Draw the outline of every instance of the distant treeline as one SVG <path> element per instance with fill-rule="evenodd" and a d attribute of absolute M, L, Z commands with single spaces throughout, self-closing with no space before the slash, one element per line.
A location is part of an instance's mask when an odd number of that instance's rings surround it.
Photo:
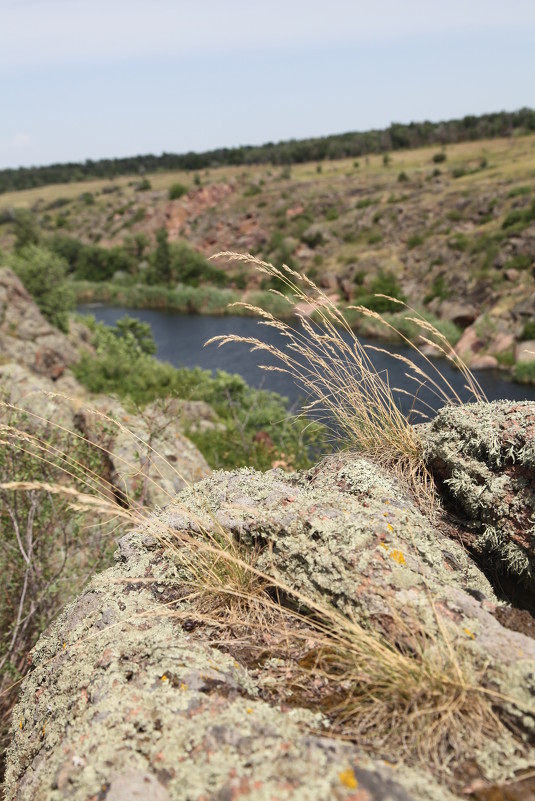
<path fill-rule="evenodd" d="M 535 132 L 535 110 L 524 108 L 518 111 L 465 116 L 461 119 L 435 123 L 428 121 L 408 124 L 392 123 L 387 129 L 348 133 L 300 140 L 292 140 L 255 146 L 245 146 L 218 149 L 201 153 L 149 155 L 93 161 L 88 159 L 83 163 L 66 163 L 37 167 L 0 170 L 0 193 L 42 186 L 55 183 L 66 183 L 96 178 L 115 178 L 121 176 L 171 170 L 198 170 L 221 166 L 236 166 L 258 164 L 285 165 L 350 157 L 355 158 L 367 155 L 434 144 L 440 145 Z"/>

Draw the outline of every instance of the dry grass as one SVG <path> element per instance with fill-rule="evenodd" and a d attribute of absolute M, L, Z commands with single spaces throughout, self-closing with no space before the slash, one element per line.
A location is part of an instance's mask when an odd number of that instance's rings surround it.
<path fill-rule="evenodd" d="M 239 342 L 275 357 L 281 366 L 260 365 L 264 370 L 281 372 L 291 376 L 309 399 L 303 413 L 320 416 L 326 424 L 333 421 L 338 441 L 363 452 L 403 477 L 428 501 L 432 495 L 433 483 L 422 460 L 422 448 L 417 432 L 401 409 L 394 393 L 404 391 L 391 388 L 386 374 L 377 372 L 369 355 L 370 349 L 386 353 L 403 362 L 407 368 L 406 376 L 414 382 L 413 409 L 419 406 L 418 392 L 424 386 L 430 390 L 442 405 L 449 403 L 461 403 L 461 399 L 444 377 L 434 362 L 379 314 L 364 307 L 349 307 L 395 331 L 407 345 L 415 349 L 424 365 L 423 369 L 407 357 L 370 346 L 363 346 L 334 302 L 309 278 L 284 265 L 280 269 L 251 255 L 226 252 L 216 256 L 246 263 L 264 275 L 278 279 L 288 294 L 277 293 L 291 305 L 296 304 L 297 325 L 276 318 L 273 314 L 243 302 L 232 304 L 247 309 L 261 318 L 260 324 L 276 330 L 285 341 L 284 347 L 277 347 L 258 338 L 227 335 L 214 337 L 205 344 Z M 473 376 L 442 335 L 430 323 L 400 301 L 395 301 L 409 311 L 408 319 L 421 329 L 421 344 L 433 347 L 437 354 L 445 357 L 459 369 L 474 400 L 484 399 L 483 393 Z M 307 315 L 300 312 L 300 308 L 307 308 Z M 425 415 L 425 409 L 419 408 L 420 414 Z"/>

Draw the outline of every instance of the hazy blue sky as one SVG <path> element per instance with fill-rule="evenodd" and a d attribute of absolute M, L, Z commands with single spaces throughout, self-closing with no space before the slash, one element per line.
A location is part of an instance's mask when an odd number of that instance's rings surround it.
<path fill-rule="evenodd" d="M 535 105 L 535 0 L 262 0 L 0 0 L 0 167 L 149 153 L 181 152 L 380 127 L 393 121 L 432 120 Z"/>

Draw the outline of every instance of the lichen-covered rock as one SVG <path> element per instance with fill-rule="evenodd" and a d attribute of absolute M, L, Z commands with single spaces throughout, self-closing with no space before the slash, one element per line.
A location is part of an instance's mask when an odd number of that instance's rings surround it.
<path fill-rule="evenodd" d="M 535 576 L 535 402 L 496 402 L 444 407 L 432 422 L 419 428 L 424 445 L 426 461 L 445 496 L 468 529 L 466 539 L 471 548 L 489 565 L 498 567 L 519 579 L 532 583 Z"/>
<path fill-rule="evenodd" d="M 6 801 L 50 801 L 122 798 L 129 787 L 133 798 L 144 786 L 157 799 L 206 801 L 238 798 L 361 801 L 445 801 L 457 798 L 425 768 L 388 767 L 357 745 L 330 738 L 327 720 L 310 709 L 275 704 L 265 682 L 270 660 L 248 669 L 207 625 L 189 626 L 190 601 L 184 590 L 184 563 L 161 549 L 161 542 L 203 537 L 203 532 L 229 531 L 245 550 L 258 553 L 257 567 L 295 592 L 295 598 L 317 599 L 371 630 L 392 635 L 393 624 L 401 626 L 393 641 L 403 649 L 403 631 L 413 626 L 435 651 L 441 640 L 493 695 L 494 713 L 505 721 L 478 755 L 479 776 L 499 780 L 535 762 L 527 742 L 535 736 L 534 708 L 535 640 L 503 626 L 494 613 L 501 609 L 486 578 L 437 521 L 417 509 L 405 487 L 371 462 L 347 453 L 326 459 L 311 471 L 289 476 L 276 469 L 265 474 L 249 469 L 215 474 L 184 492 L 140 530 L 122 538 L 116 567 L 100 575 L 39 642 L 32 655 L 33 671 L 27 676 L 13 719 L 13 735 L 6 776 Z M 179 618 L 168 616 L 168 604 L 181 602 Z M 383 750 L 381 756 L 392 763 L 399 757 Z"/>
<path fill-rule="evenodd" d="M 274 708 L 261 698 L 255 681 L 235 659 L 211 646 L 201 635 L 186 633 L 161 605 L 159 592 L 176 576 L 176 567 L 139 534 L 123 539 L 117 566 L 96 577 L 85 593 L 65 611 L 32 653 L 33 670 L 25 680 L 24 690 L 13 717 L 13 737 L 5 781 L 6 801 L 44 801 L 148 798 L 158 801 L 205 801 L 219 799 L 342 801 L 390 799 L 394 801 L 447 801 L 454 796 L 419 771 L 399 771 L 351 746 L 329 738 L 320 717 L 306 710 Z"/>

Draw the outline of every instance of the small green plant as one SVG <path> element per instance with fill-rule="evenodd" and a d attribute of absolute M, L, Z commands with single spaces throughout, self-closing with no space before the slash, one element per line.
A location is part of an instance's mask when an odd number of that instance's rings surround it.
<path fill-rule="evenodd" d="M 535 361 L 530 362 L 521 362 L 516 364 L 513 370 L 513 378 L 516 382 L 526 384 L 535 384 Z"/>
<path fill-rule="evenodd" d="M 433 281 L 430 292 L 424 297 L 424 303 L 428 303 L 435 298 L 439 298 L 441 300 L 447 299 L 450 295 L 445 279 L 444 275 L 440 274 Z"/>
<path fill-rule="evenodd" d="M 398 178 L 397 179 L 399 183 L 409 182 L 408 181 L 409 179 L 406 172 L 404 171 L 403 171 L 398 174 Z"/>
<path fill-rule="evenodd" d="M 444 163 L 447 159 L 446 153 L 441 151 L 434 154 L 432 158 L 433 163 L 437 164 Z"/>
<path fill-rule="evenodd" d="M 143 178 L 135 188 L 139 191 L 148 191 L 152 189 L 152 186 L 150 182 L 147 178 Z"/>
<path fill-rule="evenodd" d="M 377 244 L 381 242 L 383 238 L 381 233 L 377 232 L 372 232 L 369 236 L 367 240 L 368 244 L 371 245 Z"/>
<path fill-rule="evenodd" d="M 524 341 L 527 340 L 535 340 L 535 320 L 531 320 L 526 322 L 522 331 L 520 339 Z"/>
<path fill-rule="evenodd" d="M 379 203 L 379 198 L 374 198 L 366 197 L 368 198 L 363 198 L 357 201 L 355 208 L 359 210 Z"/>
<path fill-rule="evenodd" d="M 250 197 L 258 195 L 262 193 L 262 188 L 258 184 L 252 183 L 247 186 L 243 193 L 243 197 Z"/>
<path fill-rule="evenodd" d="M 506 197 L 509 199 L 530 195 L 532 191 L 532 187 L 524 185 L 523 186 L 519 186 L 512 189 L 507 193 Z"/>
<path fill-rule="evenodd" d="M 407 249 L 413 249 L 422 245 L 425 240 L 423 236 L 419 234 L 412 234 L 407 240 Z"/>
<path fill-rule="evenodd" d="M 535 199 L 528 208 L 522 209 L 514 209 L 507 215 L 502 224 L 502 230 L 512 229 L 516 232 L 523 230 L 529 226 L 535 219 Z"/>
<path fill-rule="evenodd" d="M 175 200 L 179 199 L 188 193 L 188 188 L 184 184 L 176 182 L 172 184 L 169 189 L 169 200 Z"/>
<path fill-rule="evenodd" d="M 328 221 L 334 221 L 338 219 L 339 213 L 338 215 L 338 211 L 335 207 L 331 207 L 326 210 L 325 215 L 325 219 Z"/>

